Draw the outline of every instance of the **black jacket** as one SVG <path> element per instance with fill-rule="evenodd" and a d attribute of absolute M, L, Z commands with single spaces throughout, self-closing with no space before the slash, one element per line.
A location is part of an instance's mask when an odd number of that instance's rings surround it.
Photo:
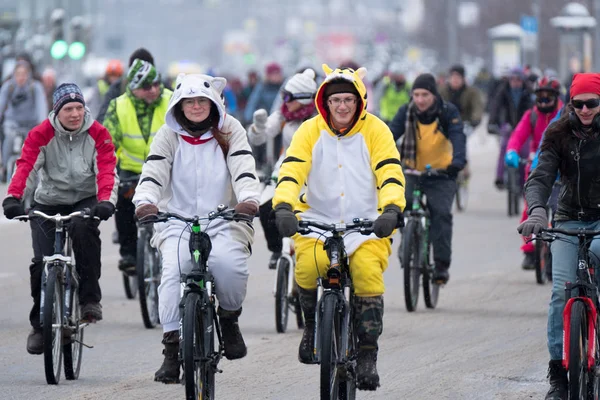
<path fill-rule="evenodd" d="M 559 197 L 558 209 L 555 216 L 555 220 L 600 220 L 600 138 L 585 140 L 580 139 L 573 134 L 566 120 L 562 124 L 566 128 L 560 131 L 552 129 L 547 130 L 543 141 L 537 167 L 530 174 L 525 186 L 525 197 L 529 207 L 528 212 L 537 207 L 545 207 L 549 197 L 558 172 L 560 172 L 560 180 L 562 187 Z M 562 119 L 552 125 L 561 123 Z"/>
<path fill-rule="evenodd" d="M 523 83 L 523 91 L 519 103 L 515 105 L 512 98 L 510 84 L 507 82 L 503 82 L 498 88 L 491 101 L 490 108 L 490 115 L 488 124 L 492 125 L 496 125 L 499 127 L 506 123 L 510 124 L 513 129 L 515 128 L 525 112 L 533 106 L 532 93 Z"/>

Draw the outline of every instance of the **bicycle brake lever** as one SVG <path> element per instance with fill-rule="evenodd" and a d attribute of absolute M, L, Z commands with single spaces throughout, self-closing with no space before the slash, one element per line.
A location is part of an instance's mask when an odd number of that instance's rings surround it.
<path fill-rule="evenodd" d="M 297 231 L 299 234 L 304 235 L 311 233 L 312 231 L 311 229 L 304 227 L 299 227 Z"/>

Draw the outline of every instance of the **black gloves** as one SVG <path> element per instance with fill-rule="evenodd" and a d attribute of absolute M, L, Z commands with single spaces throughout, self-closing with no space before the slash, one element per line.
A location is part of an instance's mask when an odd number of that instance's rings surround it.
<path fill-rule="evenodd" d="M 6 197 L 3 202 L 2 205 L 4 211 L 4 215 L 9 219 L 13 219 L 18 216 L 25 214 L 25 210 L 22 202 L 18 199 L 14 197 Z"/>
<path fill-rule="evenodd" d="M 373 226 L 373 231 L 377 237 L 382 238 L 390 236 L 395 228 L 400 228 L 404 226 L 404 219 L 403 214 L 400 208 L 396 205 L 390 204 L 384 208 L 383 213 L 374 221 Z"/>
<path fill-rule="evenodd" d="M 91 217 L 97 217 L 101 220 L 105 221 L 109 219 L 113 215 L 115 211 L 115 206 L 111 202 L 107 201 L 101 201 L 94 206 L 91 210 Z"/>
<path fill-rule="evenodd" d="M 455 179 L 458 175 L 458 173 L 463 169 L 455 165 L 451 164 L 446 168 L 446 172 L 449 178 Z"/>
<path fill-rule="evenodd" d="M 274 208 L 275 214 L 276 225 L 279 232 L 283 237 L 290 237 L 297 233 L 298 229 L 298 221 L 292 209 L 291 205 L 284 203 L 280 203 Z"/>

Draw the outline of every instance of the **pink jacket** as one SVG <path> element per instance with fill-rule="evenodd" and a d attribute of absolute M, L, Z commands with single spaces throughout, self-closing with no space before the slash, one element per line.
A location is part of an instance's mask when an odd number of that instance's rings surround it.
<path fill-rule="evenodd" d="M 507 146 L 507 152 L 512 150 L 519 152 L 528 138 L 531 137 L 532 139 L 530 143 L 530 153 L 535 153 L 542 139 L 543 134 L 546 128 L 559 111 L 564 106 L 560 99 L 556 110 L 551 113 L 544 114 L 538 111 L 536 106 L 525 112 L 517 126 L 512 133 Z M 533 112 L 537 113 L 537 120 L 534 128 L 531 123 L 531 113 Z"/>

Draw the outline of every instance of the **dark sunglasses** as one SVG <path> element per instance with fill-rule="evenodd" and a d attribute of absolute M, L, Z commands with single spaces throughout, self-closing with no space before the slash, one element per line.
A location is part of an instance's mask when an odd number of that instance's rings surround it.
<path fill-rule="evenodd" d="M 285 91 L 282 91 L 282 98 L 285 103 L 290 102 L 296 100 L 306 99 L 310 99 L 314 97 L 314 94 L 310 93 L 297 93 L 293 94 L 289 92 Z"/>
<path fill-rule="evenodd" d="M 553 102 L 555 99 L 555 97 L 537 97 L 536 100 L 537 103 L 546 104 Z"/>
<path fill-rule="evenodd" d="M 154 83 L 146 84 L 140 87 L 140 89 L 145 90 L 143 91 L 148 91 L 154 88 L 159 87 L 160 83 L 158 82 Z"/>
<path fill-rule="evenodd" d="M 574 108 L 579 109 L 583 109 L 584 105 L 585 106 L 589 109 L 591 109 L 596 108 L 600 106 L 600 98 L 594 98 L 596 99 L 591 99 L 583 101 L 584 100 L 571 100 L 571 102 Z"/>

